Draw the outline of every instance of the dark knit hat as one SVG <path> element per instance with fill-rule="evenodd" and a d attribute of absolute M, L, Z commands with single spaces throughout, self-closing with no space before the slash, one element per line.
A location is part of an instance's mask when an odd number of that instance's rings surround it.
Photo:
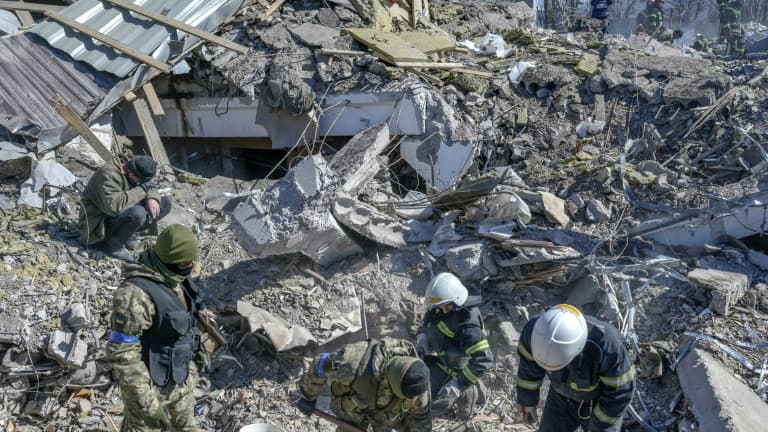
<path fill-rule="evenodd" d="M 143 181 L 149 180 L 155 176 L 157 166 L 157 162 L 149 156 L 137 155 L 130 159 L 128 166 L 129 170 Z"/>
<path fill-rule="evenodd" d="M 403 395 L 407 397 L 413 397 L 418 396 L 428 391 L 429 387 L 429 370 L 423 361 L 419 360 L 411 365 L 407 370 L 403 378 L 401 387 Z"/>

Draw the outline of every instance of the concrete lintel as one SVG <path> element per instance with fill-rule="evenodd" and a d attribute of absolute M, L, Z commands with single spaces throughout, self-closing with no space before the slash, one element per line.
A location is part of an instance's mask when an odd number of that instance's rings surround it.
<path fill-rule="evenodd" d="M 259 107 L 259 101 L 248 98 L 191 98 L 187 99 L 161 99 L 161 104 L 166 116 L 155 119 L 160 137 L 221 138 L 271 138 L 273 149 L 292 148 L 300 139 L 312 140 L 315 135 L 315 125 L 307 115 L 293 117 L 283 112 L 270 112 Z M 371 94 L 365 93 L 352 93 L 328 98 L 325 104 L 326 109 L 320 119 L 317 132 L 319 136 L 353 136 L 371 125 L 387 122 L 393 135 L 422 135 L 425 129 L 425 119 L 418 112 L 412 97 L 401 92 Z M 131 110 L 116 110 L 116 119 L 123 127 L 123 133 L 129 136 L 144 136 L 138 121 Z"/>

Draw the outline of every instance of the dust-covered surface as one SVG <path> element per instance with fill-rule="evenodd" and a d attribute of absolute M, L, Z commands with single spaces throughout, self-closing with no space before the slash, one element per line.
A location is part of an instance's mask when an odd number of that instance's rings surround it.
<path fill-rule="evenodd" d="M 416 71 L 394 67 L 372 55 L 323 55 L 321 49 L 366 50 L 363 45 L 332 29 L 374 25 L 346 1 L 288 2 L 263 24 L 254 22 L 265 8 L 254 0 L 222 32 L 253 49 L 242 57 L 210 45 L 196 55 L 193 75 L 178 79 L 208 95 L 260 95 L 265 78 L 308 85 L 317 99 L 350 91 L 401 91 L 414 95 L 426 114 L 426 133 L 420 137 L 393 137 L 379 157 L 379 170 L 352 198 L 383 212 L 409 228 L 408 246 L 397 249 L 378 244 L 343 226 L 338 230 L 363 251 L 323 267 L 315 257 L 298 254 L 249 256 L 240 244 L 232 212 L 249 204 L 250 196 L 231 199 L 221 194 L 274 188 L 273 181 L 248 182 L 220 177 L 205 180 L 188 174 L 161 174 L 156 188 L 174 199 L 174 212 L 159 224 L 181 223 L 192 227 L 201 238 L 202 254 L 194 275 L 230 346 L 215 348 L 212 371 L 200 382 L 196 414 L 203 431 L 236 431 L 244 424 L 267 422 L 289 431 L 334 431 L 329 422 L 305 418 L 294 407 L 296 386 L 314 356 L 368 337 L 391 336 L 412 339 L 424 307 L 423 295 L 431 274 L 447 270 L 460 275 L 474 295 L 483 295 L 482 309 L 496 366 L 483 378 L 489 396 L 468 424 L 451 418 L 435 418 L 435 430 L 526 431 L 515 400 L 516 344 L 524 322 L 555 304 L 567 301 L 609 321 L 638 342 L 629 344 L 638 368 L 638 392 L 632 406 L 657 431 L 690 431 L 695 423 L 672 367 L 694 334 L 713 337 L 742 357 L 741 362 L 707 339 L 698 340 L 753 392 L 766 386 L 754 370 L 764 367 L 768 329 L 768 288 L 764 260 L 754 252 L 766 253 L 765 222 L 749 225 L 751 238 L 728 238 L 697 248 L 667 246 L 661 241 L 627 234 L 646 221 L 666 217 L 673 223 L 690 214 L 721 215 L 744 205 L 765 214 L 765 200 L 746 196 L 765 191 L 768 88 L 759 75 L 768 64 L 758 58 L 731 60 L 634 36 L 529 31 L 534 16 L 524 1 L 431 2 L 434 22 L 458 40 L 482 38 L 487 31 L 498 33 L 512 50 L 506 59 L 449 51 L 433 56 L 491 76 L 431 69 Z M 118 430 L 123 407 L 105 357 L 112 294 L 121 283 L 121 263 L 77 244 L 77 182 L 64 190 L 65 204 L 50 202 L 44 210 L 21 204 L 30 167 L 0 161 L 0 354 L 0 423 L 9 431 Z M 472 147 L 471 161 L 456 181 L 459 192 L 440 192 L 399 151 L 411 141 L 422 142 L 421 156 L 464 142 Z M 709 307 L 714 293 L 687 282 L 687 274 L 698 267 L 748 275 L 748 287 L 721 317 Z M 283 330 L 312 335 L 309 343 L 278 352 L 268 331 L 251 328 L 244 311 L 268 311 Z M 69 145 L 56 150 L 55 158 L 84 184 L 97 166 L 86 147 Z M 48 341 L 56 331 L 75 334 L 86 349 L 75 359 L 57 358 Z M 312 205 L 312 210 L 332 218 L 333 190 Z M 533 63 L 516 84 L 508 75 L 521 61 Z M 335 149 L 317 145 L 313 152 L 330 164 Z M 308 22 L 328 28 L 310 35 L 295 29 Z M 293 233 L 315 234 L 300 224 L 290 226 Z M 71 319 L 71 310 L 83 310 L 85 319 Z M 628 417 L 627 430 L 643 430 Z M 47 187 L 45 199 L 61 190 Z M 397 30 L 408 25 L 394 19 Z"/>

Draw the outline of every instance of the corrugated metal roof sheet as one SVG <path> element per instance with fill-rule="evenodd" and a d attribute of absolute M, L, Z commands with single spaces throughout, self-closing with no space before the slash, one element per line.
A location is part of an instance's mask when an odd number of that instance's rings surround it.
<path fill-rule="evenodd" d="M 12 36 L 0 38 L 0 124 L 12 131 L 24 130 L 26 134 L 37 135 L 38 131 L 60 127 L 66 124 L 49 101 L 57 94 L 81 116 L 88 113 L 106 94 L 109 89 L 118 81 L 111 75 L 95 72 L 86 65 L 76 63 L 66 56 L 53 52 L 41 38 L 31 34 L 23 33 Z"/>
<path fill-rule="evenodd" d="M 163 61 L 167 61 L 168 49 L 157 49 L 163 47 L 176 30 L 158 23 L 146 17 L 129 12 L 97 0 L 80 0 L 58 13 L 77 21 L 99 32 Z M 45 21 L 35 26 L 31 31 L 46 39 L 51 45 L 67 53 L 74 59 L 88 63 L 97 70 L 109 72 L 120 77 L 125 77 L 137 66 L 139 62 L 109 47 L 95 42 L 89 37 L 81 34 L 52 21 Z M 129 0 L 142 7 L 204 30 L 211 31 L 239 9 L 243 0 Z M 179 31 L 179 38 L 185 33 Z"/>

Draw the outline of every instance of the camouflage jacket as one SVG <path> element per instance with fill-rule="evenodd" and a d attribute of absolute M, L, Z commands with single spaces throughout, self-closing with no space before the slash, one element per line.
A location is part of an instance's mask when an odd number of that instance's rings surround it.
<path fill-rule="evenodd" d="M 161 404 L 156 385 L 152 381 L 148 368 L 142 359 L 142 349 L 139 337 L 152 326 L 156 315 L 156 308 L 150 296 L 140 288 L 126 280 L 115 293 L 113 300 L 113 311 L 111 319 L 112 335 L 107 346 L 107 359 L 112 364 L 123 398 L 141 407 L 147 412 L 155 412 Z M 163 277 L 148 267 L 138 264 L 126 264 L 124 272 L 125 279 L 138 276 L 147 278 L 164 284 Z M 173 290 L 186 305 L 186 299 L 180 283 L 173 287 Z"/>
<path fill-rule="evenodd" d="M 330 381 L 333 396 L 331 406 L 335 413 L 345 420 L 362 427 L 372 424 L 375 431 L 394 429 L 401 432 L 430 432 L 432 428 L 429 391 L 415 398 L 409 399 L 401 399 L 394 395 L 388 383 L 385 366 L 388 360 L 395 356 L 409 356 L 416 357 L 416 351 L 411 343 L 403 340 L 388 338 L 378 341 L 354 343 L 335 353 L 325 353 L 316 359 L 302 381 L 300 389 L 303 397 L 309 400 L 315 400 L 321 393 L 325 384 Z"/>
<path fill-rule="evenodd" d="M 637 16 L 637 26 L 640 27 L 641 25 L 645 33 L 649 35 L 653 35 L 658 31 L 663 28 L 664 22 L 664 13 L 662 9 L 654 6 L 649 6 Z"/>
<path fill-rule="evenodd" d="M 105 231 L 104 222 L 106 217 L 115 217 L 126 209 L 139 203 L 146 198 L 160 199 L 158 194 L 153 191 L 146 192 L 141 187 L 132 185 L 124 174 L 121 164 L 117 160 L 106 163 L 96 171 L 90 179 L 81 198 L 79 221 L 81 243 L 88 245 L 100 242 L 105 239 Z"/>

